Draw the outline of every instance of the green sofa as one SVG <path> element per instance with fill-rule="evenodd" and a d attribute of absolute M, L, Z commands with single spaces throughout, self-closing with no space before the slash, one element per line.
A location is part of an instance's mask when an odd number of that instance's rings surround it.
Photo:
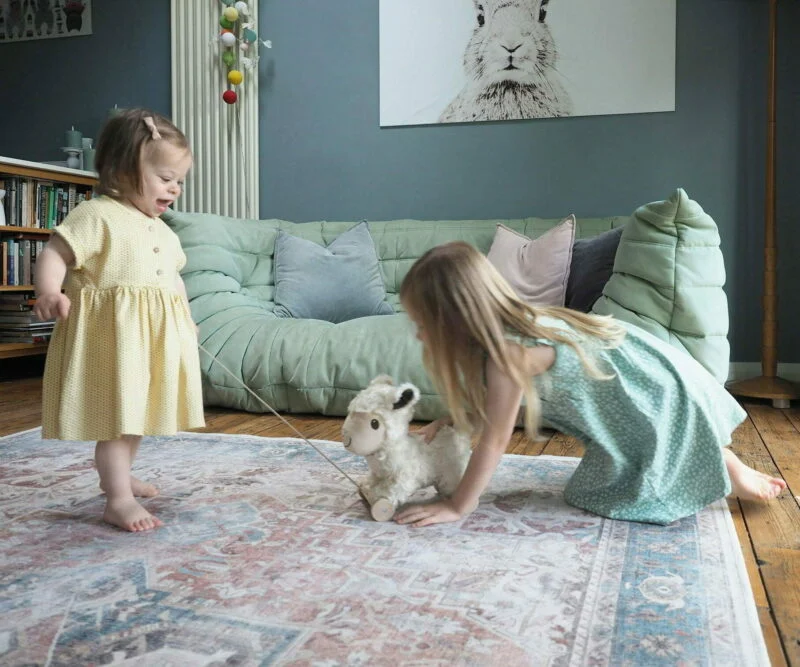
<path fill-rule="evenodd" d="M 389 374 L 399 381 L 412 382 L 422 390 L 415 416 L 425 421 L 442 415 L 442 405 L 422 366 L 421 349 L 408 318 L 402 311 L 397 294 L 406 271 L 426 249 L 453 240 L 467 240 L 486 254 L 491 245 L 498 222 L 533 238 L 559 223 L 559 219 L 424 221 L 411 220 L 369 221 L 369 228 L 376 248 L 389 303 L 396 314 L 365 317 L 337 324 L 316 320 L 279 319 L 274 313 L 274 246 L 278 229 L 325 246 L 357 222 L 318 222 L 296 223 L 280 220 L 242 220 L 213 215 L 167 211 L 162 218 L 177 233 L 188 259 L 183 271 L 193 316 L 200 328 L 200 342 L 256 394 L 278 411 L 345 416 L 350 400 L 378 374 Z M 641 207 L 631 216 L 578 219 L 576 239 L 591 236 L 625 224 L 615 262 L 615 272 L 595 308 L 641 325 L 695 357 L 723 382 L 727 373 L 727 302 L 722 288 L 724 273 L 716 224 L 679 189 L 669 200 Z M 205 404 L 263 413 L 266 408 L 204 353 L 200 352 Z M 711 302 L 718 318 L 709 318 L 707 305 Z"/>

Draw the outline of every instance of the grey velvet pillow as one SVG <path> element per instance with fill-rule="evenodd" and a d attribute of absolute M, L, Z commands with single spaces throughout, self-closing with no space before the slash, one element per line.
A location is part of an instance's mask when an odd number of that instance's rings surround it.
<path fill-rule="evenodd" d="M 274 256 L 275 274 L 275 302 L 274 313 L 279 317 L 323 320 L 336 323 L 371 315 L 393 314 L 393 309 L 385 300 L 386 294 L 373 241 L 366 222 L 361 222 L 338 237 L 326 248 L 314 242 L 296 237 L 280 230 L 276 239 Z"/>
<path fill-rule="evenodd" d="M 588 313 L 601 295 L 604 287 L 612 275 L 615 257 L 623 230 L 622 226 L 590 238 L 576 240 L 573 246 L 571 264 L 566 293 L 566 307 Z"/>

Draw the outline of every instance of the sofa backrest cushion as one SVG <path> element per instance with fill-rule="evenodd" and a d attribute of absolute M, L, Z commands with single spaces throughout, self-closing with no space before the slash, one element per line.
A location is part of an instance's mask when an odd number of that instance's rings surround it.
<path fill-rule="evenodd" d="M 316 319 L 336 323 L 373 315 L 393 314 L 394 310 L 385 300 L 386 295 L 374 245 L 366 222 L 361 222 L 339 236 L 327 247 L 292 235 L 282 230 L 278 231 L 274 260 L 275 268 L 275 307 L 273 312 L 279 317 L 292 317 L 302 319 Z"/>
<path fill-rule="evenodd" d="M 576 225 L 574 215 L 570 215 L 559 224 L 535 239 L 528 238 L 501 224 L 497 226 L 497 230 L 487 257 L 523 301 L 533 306 L 564 306 Z"/>
<path fill-rule="evenodd" d="M 729 360 L 727 296 L 723 290 L 725 271 L 718 230 L 714 220 L 681 189 L 677 189 L 669 199 L 646 204 L 637 209 L 624 229 L 615 258 L 613 273 L 593 307 L 593 312 L 611 315 L 637 325 L 691 355 L 722 383 L 727 379 Z"/>
<path fill-rule="evenodd" d="M 612 275 L 615 258 L 623 227 L 618 227 L 594 237 L 576 240 L 573 246 L 571 262 L 566 292 L 566 307 L 583 312 L 589 312 L 594 304 L 601 295 L 604 287 Z"/>
<path fill-rule="evenodd" d="M 238 301 L 271 312 L 274 308 L 274 257 L 278 229 L 326 247 L 341 234 L 352 228 L 356 222 L 334 222 L 326 221 L 298 223 L 278 219 L 248 220 L 201 213 L 183 213 L 169 210 L 161 217 L 178 235 L 188 260 L 183 272 L 190 298 L 217 293 L 236 294 Z M 562 218 L 526 218 L 521 219 L 462 220 L 456 221 L 424 221 L 408 219 L 385 221 L 369 221 L 369 228 L 378 256 L 388 302 L 396 312 L 401 311 L 398 294 L 402 280 L 413 263 L 428 249 L 449 241 L 460 240 L 470 242 L 485 254 L 489 252 L 498 223 L 530 238 L 537 238 L 560 222 Z M 577 219 L 576 238 L 587 238 L 627 223 L 628 216 Z"/>

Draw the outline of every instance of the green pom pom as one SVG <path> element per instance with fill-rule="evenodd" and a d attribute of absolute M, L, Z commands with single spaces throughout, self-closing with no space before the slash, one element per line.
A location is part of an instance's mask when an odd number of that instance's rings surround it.
<path fill-rule="evenodd" d="M 245 41 L 249 43 L 254 43 L 257 39 L 257 33 L 253 30 L 249 28 L 245 28 L 243 36 Z"/>
<path fill-rule="evenodd" d="M 226 17 L 222 16 L 219 21 L 220 26 L 225 29 L 232 29 L 234 25 L 234 23 L 228 20 Z"/>
<path fill-rule="evenodd" d="M 227 50 L 222 55 L 223 62 L 226 66 L 230 67 L 234 64 L 236 59 L 233 51 Z"/>
<path fill-rule="evenodd" d="M 233 6 L 235 2 L 235 0 L 222 0 L 224 5 L 227 7 Z"/>

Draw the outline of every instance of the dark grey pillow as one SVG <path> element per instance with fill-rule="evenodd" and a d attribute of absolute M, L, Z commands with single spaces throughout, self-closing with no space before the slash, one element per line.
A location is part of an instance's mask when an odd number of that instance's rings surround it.
<path fill-rule="evenodd" d="M 385 300 L 386 294 L 375 247 L 366 222 L 362 222 L 340 235 L 326 248 L 312 241 L 296 237 L 280 230 L 276 238 L 274 255 L 275 275 L 275 316 L 288 318 L 317 319 L 337 323 L 364 316 L 390 314 L 395 311 Z"/>
<path fill-rule="evenodd" d="M 612 275 L 615 257 L 622 233 L 623 227 L 621 226 L 591 238 L 576 240 L 573 246 L 571 263 L 566 294 L 566 307 L 588 313 L 601 295 L 604 287 Z"/>

